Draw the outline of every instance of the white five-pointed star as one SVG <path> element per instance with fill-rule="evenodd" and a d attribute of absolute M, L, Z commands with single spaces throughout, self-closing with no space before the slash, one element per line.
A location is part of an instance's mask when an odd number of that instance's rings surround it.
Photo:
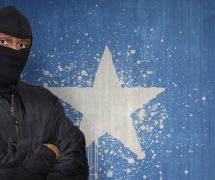
<path fill-rule="evenodd" d="M 156 98 L 157 95 L 165 90 L 164 88 L 158 88 L 154 87 L 150 88 L 122 88 L 115 69 L 114 65 L 112 61 L 112 57 L 108 47 L 106 47 L 103 55 L 98 69 L 93 87 L 82 88 L 74 87 L 55 87 L 49 88 L 52 92 L 62 99 L 70 104 L 84 115 L 80 125 L 80 129 L 84 132 L 86 139 L 87 146 L 89 146 L 93 141 L 97 141 L 99 137 L 107 133 L 108 133 L 113 137 L 117 139 L 137 155 L 138 158 L 143 159 L 145 155 L 138 141 L 137 135 L 131 119 L 129 115 L 144 104 L 148 103 L 150 99 Z"/>

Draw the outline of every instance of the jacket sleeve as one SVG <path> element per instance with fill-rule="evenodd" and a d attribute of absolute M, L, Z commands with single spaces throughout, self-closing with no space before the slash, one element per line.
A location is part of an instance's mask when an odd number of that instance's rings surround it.
<path fill-rule="evenodd" d="M 53 129 L 54 143 L 59 149 L 61 153 L 61 158 L 57 161 L 55 163 L 51 169 L 49 174 L 47 178 L 47 180 L 84 180 L 88 179 L 88 165 L 86 155 L 86 146 L 85 139 L 83 133 L 77 128 L 79 127 L 74 126 L 70 120 L 65 116 L 63 107 L 62 106 L 58 99 L 56 99 L 50 117 L 50 121 Z"/>
<path fill-rule="evenodd" d="M 19 166 L 29 170 L 33 172 L 35 171 L 37 173 L 41 171 L 43 172 L 41 173 L 48 172 L 51 165 L 55 162 L 55 155 L 50 149 L 43 145 L 39 145 L 36 151 L 37 152 L 33 151 L 32 146 L 31 146 L 33 142 L 30 139 L 26 140 L 21 140 L 16 143 L 8 141 L 5 141 L 0 135 L 0 167 L 4 168 L 19 167 Z"/>
<path fill-rule="evenodd" d="M 11 167 L 14 165 L 16 165 L 23 161 L 28 155 L 31 159 L 33 155 L 33 154 L 30 148 L 30 142 L 26 141 L 21 141 L 17 143 L 12 143 L 14 142 L 5 141 L 0 135 L 0 166 L 5 168 L 10 167 Z"/>

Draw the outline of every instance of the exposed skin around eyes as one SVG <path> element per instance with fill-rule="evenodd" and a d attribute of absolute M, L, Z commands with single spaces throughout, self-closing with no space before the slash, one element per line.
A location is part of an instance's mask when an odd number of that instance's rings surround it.
<path fill-rule="evenodd" d="M 0 32 L 0 45 L 8 47 L 15 50 L 21 50 L 19 49 L 29 48 L 31 44 L 31 39 L 22 39 L 8 35 Z"/>

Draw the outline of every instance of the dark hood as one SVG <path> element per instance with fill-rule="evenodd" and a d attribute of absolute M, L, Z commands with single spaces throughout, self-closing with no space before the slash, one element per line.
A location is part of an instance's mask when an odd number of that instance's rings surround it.
<path fill-rule="evenodd" d="M 0 8 L 0 21 L 1 19 L 0 26 L 0 32 L 13 36 L 19 38 L 23 39 L 32 38 L 32 33 L 30 24 L 27 18 L 22 14 L 15 8 L 12 6 L 8 6 L 6 7 Z"/>

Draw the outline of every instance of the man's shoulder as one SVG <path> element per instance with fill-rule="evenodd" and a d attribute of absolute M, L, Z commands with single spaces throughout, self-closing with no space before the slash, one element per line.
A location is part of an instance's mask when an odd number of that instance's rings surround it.
<path fill-rule="evenodd" d="M 36 85 L 29 84 L 21 81 L 20 83 L 19 81 L 18 90 L 20 95 L 29 96 L 31 96 L 31 98 L 45 98 L 43 99 L 52 98 L 56 98 L 56 97 L 51 91 L 46 88 Z"/>

